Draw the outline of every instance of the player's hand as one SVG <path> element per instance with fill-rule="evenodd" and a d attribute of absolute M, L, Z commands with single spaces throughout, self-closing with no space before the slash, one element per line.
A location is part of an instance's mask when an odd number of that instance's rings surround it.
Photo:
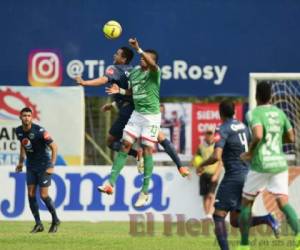
<path fill-rule="evenodd" d="M 242 153 L 240 156 L 240 159 L 244 161 L 250 161 L 252 157 L 252 155 L 248 152 L 244 152 L 246 153 Z"/>
<path fill-rule="evenodd" d="M 83 86 L 85 85 L 85 81 L 83 80 L 81 76 L 76 76 L 75 79 L 76 83 Z"/>
<path fill-rule="evenodd" d="M 196 169 L 197 176 L 198 174 L 199 176 L 203 174 L 204 170 L 204 167 L 200 166 Z"/>
<path fill-rule="evenodd" d="M 54 167 L 50 167 L 46 169 L 46 174 L 51 175 L 54 173 Z"/>
<path fill-rule="evenodd" d="M 108 104 L 104 104 L 101 108 L 102 113 L 103 112 L 110 111 L 112 108 L 112 104 L 110 103 L 106 103 Z"/>
<path fill-rule="evenodd" d="M 16 172 L 22 172 L 23 168 L 23 164 L 18 164 L 15 169 Z"/>
<path fill-rule="evenodd" d="M 105 92 L 106 90 L 106 93 L 110 95 L 114 94 L 118 94 L 120 91 L 120 87 L 116 84 L 112 84 L 112 86 L 110 87 L 106 87 Z"/>
<path fill-rule="evenodd" d="M 130 38 L 129 41 L 130 46 L 135 49 L 138 50 L 140 48 L 138 42 L 136 38 Z"/>

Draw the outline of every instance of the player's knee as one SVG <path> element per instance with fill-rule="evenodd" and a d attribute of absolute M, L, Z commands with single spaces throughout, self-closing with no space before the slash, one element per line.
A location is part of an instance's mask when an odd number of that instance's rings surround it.
<path fill-rule="evenodd" d="M 143 154 L 146 155 L 152 155 L 153 153 L 153 148 L 148 146 L 143 146 Z"/>
<path fill-rule="evenodd" d="M 279 208 L 280 209 L 282 209 L 288 202 L 288 196 L 286 195 L 276 195 L 276 201 Z"/>
<path fill-rule="evenodd" d="M 125 140 L 123 140 L 122 144 L 122 148 L 121 148 L 123 152 L 128 152 L 130 149 L 132 145 L 131 143 Z"/>
<path fill-rule="evenodd" d="M 43 201 L 48 199 L 49 195 L 48 197 L 48 194 L 40 194 L 40 196 Z"/>

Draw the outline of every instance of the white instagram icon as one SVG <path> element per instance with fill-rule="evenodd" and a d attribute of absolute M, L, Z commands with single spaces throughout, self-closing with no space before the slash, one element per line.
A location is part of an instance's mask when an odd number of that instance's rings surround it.
<path fill-rule="evenodd" d="M 34 81 L 41 83 L 49 84 L 57 81 L 59 77 L 59 73 L 60 62 L 58 57 L 56 53 L 50 52 L 39 52 L 35 54 L 34 54 L 32 58 L 32 77 Z"/>

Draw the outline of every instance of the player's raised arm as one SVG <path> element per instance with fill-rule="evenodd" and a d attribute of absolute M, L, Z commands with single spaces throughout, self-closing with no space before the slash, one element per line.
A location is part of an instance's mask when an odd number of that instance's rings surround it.
<path fill-rule="evenodd" d="M 84 79 L 80 76 L 75 77 L 75 79 L 78 85 L 79 84 L 83 86 L 100 86 L 105 84 L 108 83 L 109 80 L 108 77 L 104 76 L 91 80 L 82 80 Z"/>
<path fill-rule="evenodd" d="M 144 52 L 140 47 L 138 42 L 136 38 L 130 38 L 129 40 L 129 44 L 137 51 L 146 62 L 148 66 L 151 71 L 157 71 L 158 69 L 158 65 L 156 64 L 156 60 L 152 57 L 150 53 Z"/>

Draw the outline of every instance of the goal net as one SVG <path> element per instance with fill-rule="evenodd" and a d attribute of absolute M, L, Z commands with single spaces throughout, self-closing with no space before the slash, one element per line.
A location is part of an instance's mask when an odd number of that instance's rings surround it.
<path fill-rule="evenodd" d="M 300 73 L 250 73 L 249 82 L 249 109 L 253 109 L 256 105 L 255 94 L 257 82 L 258 83 L 261 81 L 265 81 L 269 82 L 272 86 L 272 97 L 271 102 L 277 106 L 285 112 L 292 124 L 295 131 L 296 139 L 295 144 L 284 144 L 284 152 L 288 154 L 288 159 L 292 164 L 296 164 L 300 167 Z"/>

